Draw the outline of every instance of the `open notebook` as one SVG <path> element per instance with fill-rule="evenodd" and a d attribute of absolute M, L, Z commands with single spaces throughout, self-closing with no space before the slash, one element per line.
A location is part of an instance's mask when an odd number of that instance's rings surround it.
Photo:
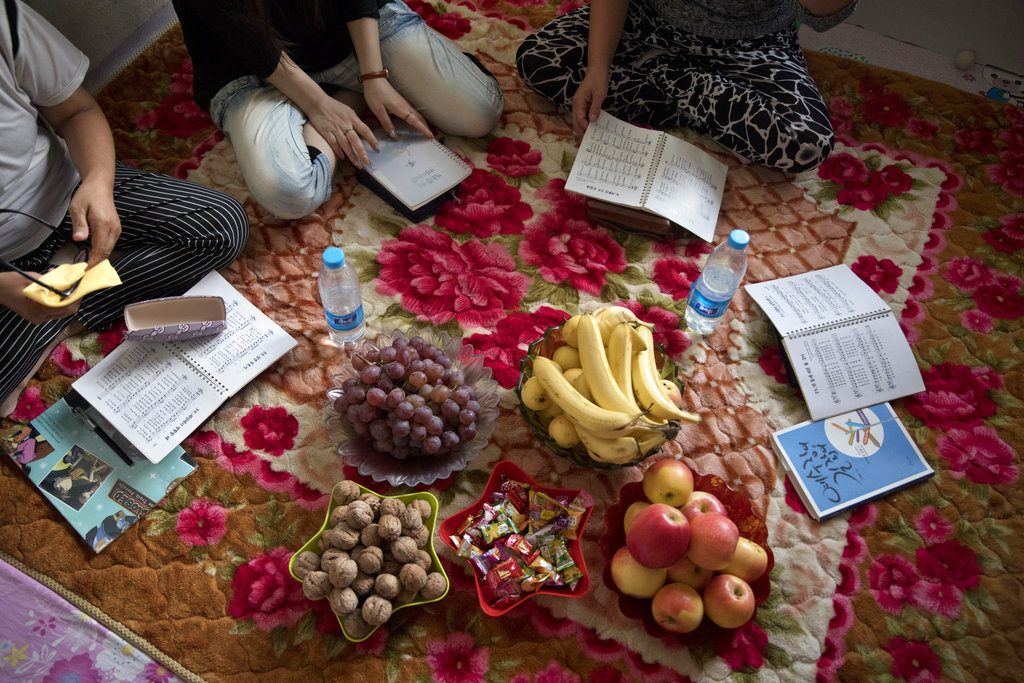
<path fill-rule="evenodd" d="M 199 426 L 225 401 L 296 345 L 294 340 L 216 272 L 211 272 L 185 295 L 222 297 L 226 308 L 226 329 L 217 335 L 174 341 L 152 342 L 126 341 L 73 384 L 73 388 L 107 424 L 149 461 L 158 462 Z"/>

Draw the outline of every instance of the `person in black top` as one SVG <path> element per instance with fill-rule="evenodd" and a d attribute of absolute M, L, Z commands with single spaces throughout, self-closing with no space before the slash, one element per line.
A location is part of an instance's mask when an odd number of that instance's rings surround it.
<path fill-rule="evenodd" d="M 481 64 L 431 28 L 401 0 L 234 0 L 173 0 L 193 63 L 195 99 L 231 141 L 242 172 L 255 200 L 278 218 L 298 218 L 309 214 L 329 197 L 333 188 L 331 180 L 338 159 L 346 159 L 359 168 L 370 160 L 363 142 L 377 150 L 377 138 L 356 112 L 366 104 L 386 134 L 393 136 L 399 120 L 430 138 L 430 125 L 448 134 L 478 138 L 493 129 L 504 106 L 498 81 Z"/>

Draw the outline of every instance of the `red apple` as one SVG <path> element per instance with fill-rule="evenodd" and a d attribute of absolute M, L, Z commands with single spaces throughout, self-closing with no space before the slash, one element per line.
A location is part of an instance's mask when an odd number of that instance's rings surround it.
<path fill-rule="evenodd" d="M 653 568 L 667 568 L 686 555 L 690 540 L 690 524 L 681 511 L 671 506 L 656 502 L 637 513 L 626 533 L 627 546 L 635 559 L 645 566 Z"/>
<path fill-rule="evenodd" d="M 628 532 L 636 516 L 639 512 L 647 507 L 651 504 L 643 501 L 637 501 L 630 505 L 627 509 L 624 516 L 624 530 Z"/>
<path fill-rule="evenodd" d="M 691 539 L 686 556 L 695 564 L 706 569 L 717 571 L 725 568 L 730 562 L 735 552 L 739 537 L 739 533 L 735 524 L 727 516 L 711 513 L 696 515 L 690 522 Z"/>
<path fill-rule="evenodd" d="M 704 612 L 703 602 L 701 597 L 693 587 L 682 583 L 669 583 L 661 588 L 654 597 L 651 607 L 654 619 L 661 627 L 669 631 L 680 633 L 687 633 L 693 631 L 700 625 Z"/>
<path fill-rule="evenodd" d="M 627 548 L 620 548 L 613 557 L 611 563 L 611 571 L 613 580 L 618 590 L 627 595 L 639 598 L 649 598 L 655 595 L 664 583 L 666 578 L 666 569 L 657 569 L 645 567 L 636 560 Z"/>
<path fill-rule="evenodd" d="M 657 460 L 646 472 L 642 482 L 643 491 L 648 500 L 654 503 L 662 503 L 677 507 L 684 505 L 689 498 L 693 490 L 693 476 L 689 467 L 680 461 L 669 458 Z"/>
<path fill-rule="evenodd" d="M 755 599 L 751 588 L 743 579 L 729 574 L 721 574 L 714 577 L 703 592 L 704 608 L 709 618 L 717 625 L 724 628 L 736 628 L 746 623 L 753 615 L 755 608 Z"/>
<path fill-rule="evenodd" d="M 685 556 L 667 569 L 668 580 L 674 582 L 686 584 L 698 590 L 702 589 L 709 583 L 715 572 L 697 566 Z"/>
<path fill-rule="evenodd" d="M 725 507 L 718 497 L 713 494 L 700 490 L 692 492 L 686 503 L 680 508 L 688 520 L 692 520 L 697 515 L 709 513 L 713 513 L 727 516 L 727 512 Z"/>
<path fill-rule="evenodd" d="M 738 541 L 734 554 L 728 565 L 721 572 L 736 576 L 751 584 L 765 573 L 768 562 L 767 552 L 759 545 L 745 538 L 740 537 Z M 668 573 L 671 577 L 671 567 Z"/>

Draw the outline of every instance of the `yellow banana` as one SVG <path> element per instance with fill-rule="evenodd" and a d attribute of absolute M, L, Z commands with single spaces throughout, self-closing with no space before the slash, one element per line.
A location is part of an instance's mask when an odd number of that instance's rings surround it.
<path fill-rule="evenodd" d="M 599 432 L 620 429 L 633 423 L 642 413 L 635 408 L 629 412 L 625 412 L 608 410 L 587 399 L 576 390 L 564 376 L 555 362 L 543 357 L 536 357 L 533 362 L 533 375 L 539 379 L 548 397 L 563 410 L 566 415 L 579 427 Z"/>
<path fill-rule="evenodd" d="M 631 376 L 632 357 L 634 353 L 632 339 L 632 327 L 626 323 L 621 323 L 613 328 L 608 338 L 607 351 L 607 357 L 612 376 L 623 395 L 628 398 L 633 398 L 633 390 Z"/>
<path fill-rule="evenodd" d="M 698 416 L 680 409 L 669 399 L 660 383 L 660 377 L 657 373 L 654 358 L 654 346 L 653 335 L 649 329 L 641 326 L 638 330 L 647 347 L 633 357 L 632 368 L 632 381 L 640 405 L 648 411 L 653 418 L 683 420 L 696 423 L 701 421 Z"/>
<path fill-rule="evenodd" d="M 578 323 L 582 315 L 578 314 L 571 317 L 563 324 L 561 333 L 564 341 L 570 346 L 574 348 L 578 347 L 577 332 Z"/>
<path fill-rule="evenodd" d="M 572 368 L 563 372 L 564 376 L 581 395 L 589 401 L 594 401 L 586 380 L 586 376 L 581 368 Z"/>
<path fill-rule="evenodd" d="M 640 441 L 659 435 L 664 434 L 667 440 L 672 440 L 677 436 L 680 426 L 677 421 L 666 421 L 662 424 L 654 424 L 645 418 L 641 418 L 633 424 L 618 430 L 591 432 L 595 436 L 600 438 L 609 439 L 624 437 L 632 437 Z"/>
<path fill-rule="evenodd" d="M 580 359 L 588 385 L 596 403 L 607 410 L 629 413 L 639 413 L 635 401 L 621 391 L 612 373 L 602 340 L 598 325 L 592 316 L 586 315 L 580 318 L 578 329 Z"/>
<path fill-rule="evenodd" d="M 592 315 L 599 326 L 604 340 L 608 340 L 611 332 L 616 325 L 623 322 L 636 323 L 638 320 L 634 313 L 629 309 L 622 306 L 613 305 L 615 306 L 606 306 L 595 311 Z"/>
<path fill-rule="evenodd" d="M 643 457 L 650 455 L 663 444 L 669 440 L 666 434 L 661 433 L 642 440 L 638 440 L 638 447 L 639 451 Z"/>
<path fill-rule="evenodd" d="M 629 463 L 640 455 L 639 447 L 637 441 L 630 437 L 623 437 L 612 439 L 606 439 L 597 436 L 585 429 L 581 429 L 577 424 L 577 433 L 580 439 L 593 459 L 603 462 L 618 464 Z"/>

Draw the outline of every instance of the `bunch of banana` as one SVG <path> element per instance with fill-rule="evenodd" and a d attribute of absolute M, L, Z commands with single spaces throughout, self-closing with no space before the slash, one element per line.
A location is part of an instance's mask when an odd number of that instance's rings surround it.
<path fill-rule="evenodd" d="M 555 442 L 563 448 L 573 448 L 582 443 L 594 461 L 623 464 L 641 460 L 678 434 L 679 421 L 699 422 L 700 417 L 680 409 L 673 401 L 657 370 L 653 335 L 649 326 L 638 320 L 628 308 L 610 305 L 593 313 L 573 316 L 562 327 L 562 336 L 567 345 L 558 349 L 551 358 L 537 357 L 533 363 L 533 375 L 522 386 L 521 399 L 526 408 L 535 411 Z"/>

